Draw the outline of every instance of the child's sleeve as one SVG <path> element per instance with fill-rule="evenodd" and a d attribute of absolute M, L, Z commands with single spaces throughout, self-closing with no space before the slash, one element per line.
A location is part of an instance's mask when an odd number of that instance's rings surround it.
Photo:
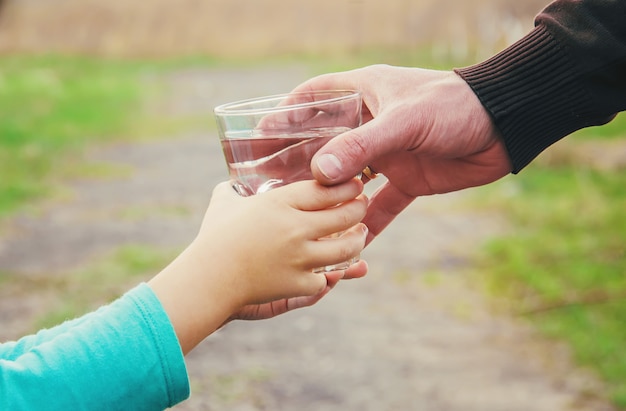
<path fill-rule="evenodd" d="M 97 311 L 86 314 L 78 318 L 66 321 L 56 326 L 39 330 L 36 334 L 28 335 L 21 338 L 17 341 L 10 341 L 0 344 L 0 360 L 14 360 L 33 348 L 38 345 L 51 340 L 57 336 L 62 334 L 84 322 L 88 321 L 92 317 L 109 308 L 105 306 L 99 308 Z"/>
<path fill-rule="evenodd" d="M 141 284 L 110 305 L 78 319 L 19 341 L 0 345 L 0 409 L 21 410 L 69 410 L 112 410 L 121 409 L 145 410 L 166 409 L 189 397 L 189 384 L 183 355 L 172 326 L 158 299 L 146 284 Z"/>

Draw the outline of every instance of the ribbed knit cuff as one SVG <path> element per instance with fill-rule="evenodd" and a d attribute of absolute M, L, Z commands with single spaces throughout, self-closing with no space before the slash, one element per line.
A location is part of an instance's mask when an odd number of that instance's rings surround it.
<path fill-rule="evenodd" d="M 581 83 L 574 64 L 567 52 L 561 47 L 544 26 L 538 26 L 524 38 L 488 60 L 470 67 L 455 70 L 470 86 L 492 117 L 503 138 L 513 166 L 513 173 L 518 173 L 540 153 L 555 142 L 576 130 L 591 125 L 590 118 L 594 117 L 592 101 L 589 94 Z"/>

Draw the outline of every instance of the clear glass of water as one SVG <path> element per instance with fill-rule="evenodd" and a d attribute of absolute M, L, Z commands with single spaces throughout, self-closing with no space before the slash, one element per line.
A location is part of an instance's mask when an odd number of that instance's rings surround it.
<path fill-rule="evenodd" d="M 332 138 L 361 124 L 361 96 L 359 92 L 348 90 L 323 91 L 288 93 L 239 101 L 221 105 L 214 109 L 218 127 L 218 132 L 231 180 L 236 191 L 243 196 L 255 195 L 292 182 L 313 179 L 310 167 L 312 156 Z M 322 267 L 315 271 L 321 272 L 344 269 L 359 259 L 357 258 L 338 265 Z"/>

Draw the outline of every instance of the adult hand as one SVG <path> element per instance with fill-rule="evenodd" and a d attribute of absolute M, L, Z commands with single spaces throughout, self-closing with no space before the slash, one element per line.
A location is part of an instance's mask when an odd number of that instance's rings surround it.
<path fill-rule="evenodd" d="M 331 185 L 348 180 L 368 166 L 388 179 L 370 199 L 367 214 L 363 221 L 369 228 L 367 243 L 371 242 L 394 218 L 418 196 L 449 192 L 492 182 L 511 172 L 511 165 L 503 143 L 488 114 L 468 85 L 453 72 L 375 65 L 351 71 L 324 75 L 311 79 L 297 87 L 296 91 L 339 89 L 353 89 L 361 91 L 363 98 L 363 125 L 333 139 L 318 151 L 312 162 L 312 173 L 321 184 Z"/>

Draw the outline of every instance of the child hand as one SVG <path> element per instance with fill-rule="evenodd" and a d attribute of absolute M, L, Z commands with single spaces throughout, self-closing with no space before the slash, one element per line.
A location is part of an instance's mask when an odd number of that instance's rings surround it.
<path fill-rule="evenodd" d="M 365 225 L 358 224 L 365 214 L 368 199 L 360 194 L 363 188 L 362 182 L 355 179 L 345 184 L 332 187 L 324 187 L 313 181 L 298 182 L 252 197 L 239 197 L 227 182 L 216 186 L 199 234 L 194 243 L 209 253 L 213 253 L 213 262 L 207 266 L 220 266 L 223 273 L 228 273 L 229 288 L 234 300 L 240 301 L 241 306 L 251 304 L 262 303 L 290 297 L 315 295 L 323 291 L 327 283 L 324 275 L 312 273 L 313 268 L 339 263 L 357 255 L 364 247 Z M 332 234 L 344 231 L 338 238 L 319 240 Z"/>
<path fill-rule="evenodd" d="M 187 353 L 206 337 L 230 319 L 239 318 L 253 319 L 268 318 L 295 308 L 313 304 L 332 288 L 344 273 L 338 272 L 323 274 L 312 272 L 317 267 L 340 263 L 357 255 L 364 247 L 367 229 L 360 221 L 366 213 L 367 199 L 361 194 L 364 185 L 358 178 L 339 185 L 325 187 L 314 181 L 297 182 L 256 196 L 239 197 L 228 183 L 221 183 L 215 189 L 197 237 L 176 259 L 149 282 L 168 315 L 178 337 L 183 353 Z M 365 275 L 368 266 L 362 261 L 344 271 L 350 279 Z M 336 238 L 323 238 L 338 232 L 344 233 Z"/>

